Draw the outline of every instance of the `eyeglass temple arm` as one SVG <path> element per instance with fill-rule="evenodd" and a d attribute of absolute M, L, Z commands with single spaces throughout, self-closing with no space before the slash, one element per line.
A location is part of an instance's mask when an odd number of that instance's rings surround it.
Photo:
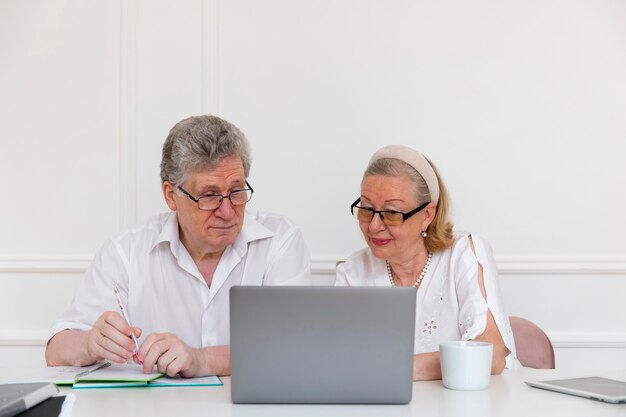
<path fill-rule="evenodd" d="M 353 210 L 353 209 L 360 201 L 360 197 L 358 198 L 351 204 L 350 209 L 351 215 Z"/>

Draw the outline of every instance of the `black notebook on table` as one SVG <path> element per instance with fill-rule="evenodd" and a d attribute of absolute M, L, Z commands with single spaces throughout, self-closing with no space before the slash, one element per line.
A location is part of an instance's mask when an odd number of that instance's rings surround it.
<path fill-rule="evenodd" d="M 58 389 L 54 384 L 48 383 L 17 383 L 15 384 L 0 384 L 0 417 L 12 417 L 32 408 L 58 393 Z"/>

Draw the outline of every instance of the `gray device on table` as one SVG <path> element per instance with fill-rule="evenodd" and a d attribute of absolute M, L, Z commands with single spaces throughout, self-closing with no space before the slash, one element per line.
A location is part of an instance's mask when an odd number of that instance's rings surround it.
<path fill-rule="evenodd" d="M 235 286 L 230 289 L 231 355 L 231 395 L 234 403 L 289 403 L 404 404 L 410 402 L 412 394 L 412 381 L 416 293 L 414 288 L 340 287 Z"/>
<path fill-rule="evenodd" d="M 543 381 L 526 381 L 526 384 L 534 387 L 587 398 L 613 403 L 619 403 L 626 402 L 626 382 L 602 377 L 586 377 L 582 378 L 573 378 Z"/>

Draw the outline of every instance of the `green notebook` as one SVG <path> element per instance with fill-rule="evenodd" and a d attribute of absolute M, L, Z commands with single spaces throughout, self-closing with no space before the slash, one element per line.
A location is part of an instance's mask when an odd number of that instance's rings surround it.
<path fill-rule="evenodd" d="M 149 386 L 159 387 L 176 386 L 223 386 L 223 383 L 219 377 L 215 376 L 198 377 L 192 378 L 172 377 L 164 376 L 161 378 L 159 378 L 150 382 Z"/>
<path fill-rule="evenodd" d="M 149 374 L 144 374 L 143 369 L 140 365 L 130 364 L 118 365 L 120 364 L 112 364 L 110 366 L 96 370 L 78 378 L 73 386 L 74 389 L 107 388 L 141 387 L 192 386 L 223 386 L 222 382 L 217 376 L 213 376 L 193 378 L 169 377 L 161 373 L 156 372 Z"/>
<path fill-rule="evenodd" d="M 146 386 L 151 382 L 165 375 L 159 372 L 144 373 L 142 365 L 132 364 L 111 364 L 111 365 L 103 367 L 77 377 L 72 388 L 105 388 L 139 386 Z"/>

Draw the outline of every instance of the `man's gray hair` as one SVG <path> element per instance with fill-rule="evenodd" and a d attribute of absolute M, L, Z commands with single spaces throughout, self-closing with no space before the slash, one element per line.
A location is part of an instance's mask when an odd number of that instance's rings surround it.
<path fill-rule="evenodd" d="M 251 164 L 250 147 L 245 135 L 234 125 L 218 117 L 208 115 L 190 117 L 177 123 L 170 131 L 163 146 L 161 166 L 161 182 L 169 181 L 176 186 L 182 186 L 189 171 L 199 169 L 211 169 L 221 162 L 224 158 L 234 155 L 240 156 L 243 165 L 245 178 L 248 178 Z"/>

